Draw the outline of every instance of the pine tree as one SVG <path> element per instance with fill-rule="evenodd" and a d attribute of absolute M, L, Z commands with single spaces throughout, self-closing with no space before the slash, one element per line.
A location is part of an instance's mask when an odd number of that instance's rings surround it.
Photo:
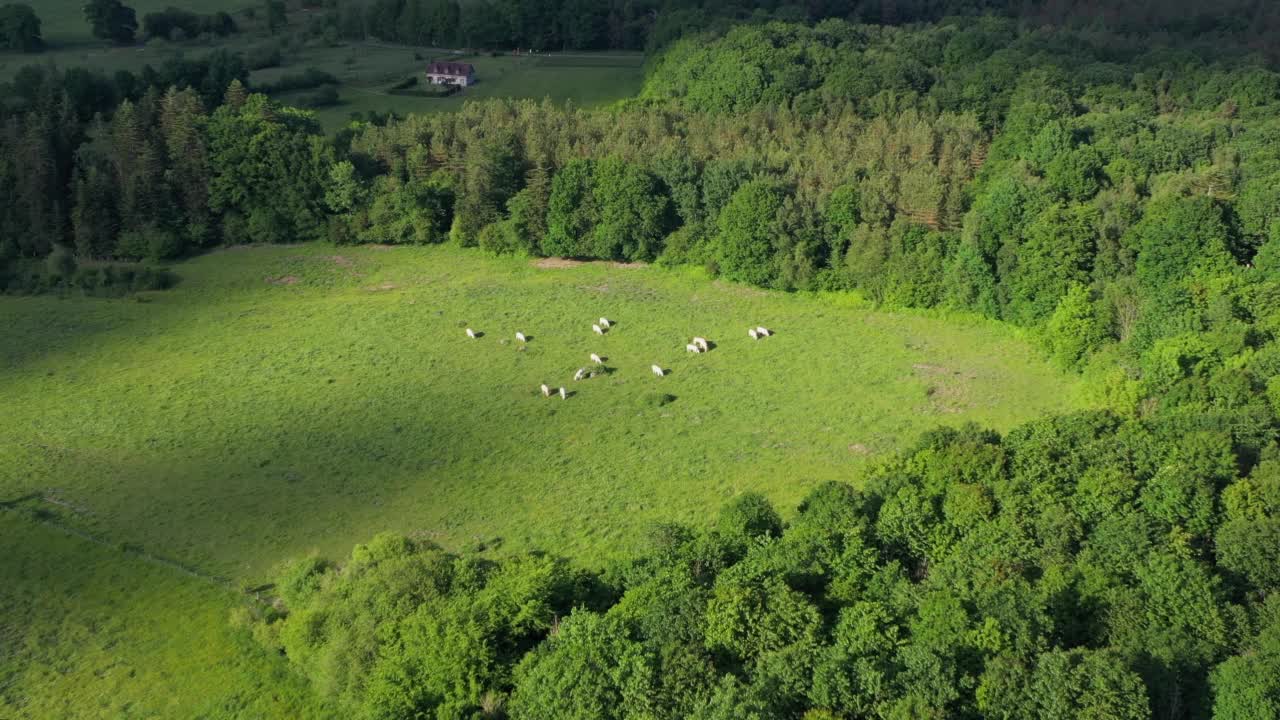
<path fill-rule="evenodd" d="M 248 94 L 245 88 L 239 79 L 234 79 L 229 85 L 224 96 L 224 104 L 237 111 L 244 107 Z"/>
<path fill-rule="evenodd" d="M 176 200 L 185 217 L 185 223 L 197 240 L 205 238 L 209 223 L 208 203 L 209 193 L 208 187 L 209 167 L 208 149 L 203 131 L 205 117 L 200 99 L 192 89 L 178 91 L 172 87 L 161 102 L 160 122 L 168 161 L 168 179 L 173 188 Z"/>
<path fill-rule="evenodd" d="M 86 147 L 79 152 L 76 175 L 73 184 L 73 205 L 71 218 L 76 251 L 81 258 L 101 258 L 113 254 L 119 227 L 117 188 L 110 164 L 94 148 Z"/>

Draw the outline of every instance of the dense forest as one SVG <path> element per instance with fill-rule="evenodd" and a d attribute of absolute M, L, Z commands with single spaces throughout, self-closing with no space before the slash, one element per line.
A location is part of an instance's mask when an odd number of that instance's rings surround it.
<path fill-rule="evenodd" d="M 1027 328 L 1062 367 L 1084 373 L 1096 411 L 1036 421 L 1001 436 L 976 428 L 933 432 L 853 485 L 827 484 L 807 499 L 789 525 L 759 496 L 737 498 L 710 528 L 657 527 L 632 559 L 590 572 L 544 553 L 498 560 L 448 552 L 419 540 L 382 535 L 338 563 L 308 558 L 281 569 L 275 607 L 241 619 L 340 706 L 365 718 L 1199 718 L 1280 718 L 1280 336 L 1280 81 L 1262 49 L 1222 42 L 1223 33 L 1252 33 L 1269 22 L 1262 3 L 1239 3 L 1254 25 L 1236 28 L 1225 12 L 1167 34 L 1136 33 L 1126 24 L 1161 16 L 1163 4 L 1132 5 L 1109 29 L 1026 23 L 1002 3 L 817 3 L 786 23 L 787 7 L 766 7 L 770 21 L 725 25 L 690 21 L 654 58 L 641 96 L 604 111 L 498 100 L 467 104 L 461 112 L 357 124 L 328 139 L 309 115 L 248 92 L 243 60 L 233 56 L 108 79 L 85 71 L 26 71 L 7 89 L 18 101 L 0 116 L 0 255 L 11 292 L 107 283 L 76 268 L 76 259 L 169 259 L 238 242 L 457 243 L 486 251 L 699 265 L 718 277 L 780 290 L 851 292 L 877 304 L 983 314 Z M 351 4 L 361 10 L 417 6 L 411 2 Z M 615 46 L 643 46 L 653 37 L 648 30 Z"/>

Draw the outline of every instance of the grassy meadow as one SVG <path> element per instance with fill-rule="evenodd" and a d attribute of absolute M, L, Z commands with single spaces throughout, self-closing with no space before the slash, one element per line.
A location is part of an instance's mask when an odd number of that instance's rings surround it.
<path fill-rule="evenodd" d="M 182 264 L 180 286 L 130 301 L 43 297 L 0 300 L 0 327 L 8 328 L 0 355 L 6 411 L 0 418 L 0 498 L 40 494 L 61 502 L 48 507 L 70 524 L 232 577 L 261 581 L 279 559 L 316 550 L 333 557 L 383 529 L 420 533 L 452 547 L 541 548 L 593 562 L 623 551 L 649 521 L 703 523 L 728 498 L 746 490 L 762 490 L 785 512 L 822 480 L 854 478 L 871 456 L 897 448 L 934 424 L 974 421 L 998 428 L 1073 405 L 1072 385 L 1001 325 L 862 310 L 808 297 L 770 293 L 653 268 L 594 264 L 552 269 L 445 247 L 384 249 L 299 246 L 226 250 Z M 574 383 L 571 377 L 593 351 L 607 357 L 608 375 Z M 697 333 L 719 344 L 708 355 L 688 355 L 683 345 Z M 536 388 L 542 381 L 574 391 L 569 401 L 543 399 Z M 619 321 L 607 337 L 595 337 L 589 325 L 602 314 Z M 745 333 L 750 323 L 775 327 L 777 336 L 755 343 Z M 652 405 L 653 392 L 676 396 L 669 405 Z M 518 329 L 533 337 L 525 349 L 512 339 Z M 672 371 L 665 379 L 650 376 L 653 362 Z M 465 324 L 485 333 L 469 342 Z"/>
<path fill-rule="evenodd" d="M 430 537 L 449 547 L 506 552 L 540 547 L 593 565 L 628 551 L 645 526 L 660 519 L 705 524 L 726 500 L 749 489 L 766 493 L 786 516 L 812 487 L 827 479 L 856 480 L 860 467 L 932 426 L 973 421 L 998 428 L 1076 404 L 1074 382 L 1052 369 L 1009 329 L 994 323 L 862 310 L 852 301 L 771 293 L 659 268 L 499 258 L 453 248 L 343 248 L 312 246 L 232 248 L 180 264 L 178 287 L 124 301 L 47 296 L 0 299 L 0 395 L 0 498 L 10 509 L 0 519 L 0 718 L 173 717 L 322 717 L 324 711 L 279 657 L 266 655 L 227 620 L 246 601 L 228 588 L 262 583 L 282 559 L 318 551 L 335 558 L 384 529 Z M 605 375 L 574 383 L 571 377 L 593 351 L 606 357 Z M 696 333 L 711 339 L 713 351 L 690 356 L 683 346 Z M 540 396 L 542 381 L 573 391 L 568 401 Z M 213 583 L 142 554 L 228 578 Z M 752 342 L 745 329 L 754 323 L 770 326 L 776 336 Z M 600 338 L 589 327 L 602 314 L 617 324 Z M 96 543 L 55 528 L 60 525 L 99 539 Z M 664 379 L 650 375 L 654 362 L 670 371 Z M 524 348 L 512 336 L 519 330 L 532 337 Z M 466 325 L 484 334 L 469 341 Z"/>
<path fill-rule="evenodd" d="M 291 674 L 282 658 L 270 655 L 229 622 L 229 613 L 243 603 L 226 589 L 20 517 L 17 513 L 0 512 L 0 637 L 0 718 L 16 720 L 71 720 L 107 718 L 328 718 L 328 711 L 317 704 L 305 683 Z"/>

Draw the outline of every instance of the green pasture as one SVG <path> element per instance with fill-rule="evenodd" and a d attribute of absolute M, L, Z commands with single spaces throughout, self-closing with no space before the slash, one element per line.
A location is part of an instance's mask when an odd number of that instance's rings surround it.
<path fill-rule="evenodd" d="M 280 75 L 297 72 L 304 67 L 318 67 L 338 77 L 341 104 L 317 110 L 317 116 L 326 129 L 331 131 L 345 125 L 354 113 L 394 111 L 401 114 L 456 111 L 467 101 L 491 98 L 544 99 L 593 107 L 636 95 L 643 80 L 643 56 L 632 53 L 593 53 L 529 56 L 454 55 L 423 50 L 415 51 L 411 48 L 355 44 L 341 48 L 304 49 L 287 67 L 261 70 L 253 74 L 253 82 L 274 82 Z M 475 66 L 478 83 L 448 97 L 423 97 L 389 93 L 390 88 L 401 80 L 417 75 L 425 88 L 424 68 L 431 59 L 467 62 Z M 280 96 L 286 103 L 291 96 Z"/>
<path fill-rule="evenodd" d="M 246 604 L 227 589 L 27 520 L 12 512 L 0 512 L 0 681 L 0 719 L 61 720 L 136 718 L 325 718 L 328 711 L 317 705 L 305 683 L 291 674 L 283 658 L 270 655 L 228 621 L 231 611 Z"/>
<path fill-rule="evenodd" d="M 180 264 L 181 285 L 129 301 L 48 297 L 0 298 L 0 396 L 0 499 L 39 495 L 59 502 L 34 501 L 69 524 L 237 579 L 260 582 L 280 559 L 315 551 L 334 557 L 383 529 L 417 533 L 452 547 L 541 548 L 592 563 L 623 553 L 646 524 L 663 519 L 702 525 L 728 497 L 761 490 L 786 514 L 814 485 L 829 479 L 853 480 L 869 458 L 907 444 L 928 427 L 972 421 L 1000 429 L 1074 404 L 1073 382 L 1046 366 L 1031 347 L 999 324 L 857 309 L 828 300 L 766 292 L 659 269 L 596 264 L 554 269 L 447 247 L 386 249 L 297 246 L 232 249 Z M 579 382 L 570 379 L 593 351 L 607 357 L 607 375 Z M 689 355 L 684 345 L 697 333 L 718 344 L 708 355 Z M 590 324 L 603 314 L 619 323 L 605 338 L 593 335 Z M 574 391 L 568 401 L 540 397 L 542 382 Z M 755 323 L 777 329 L 777 336 L 754 343 L 745 330 Z M 650 375 L 655 362 L 671 371 L 665 379 Z M 533 336 L 526 348 L 512 338 L 517 330 Z M 472 342 L 463 333 L 467 324 L 485 334 Z M 657 406 L 654 393 L 674 395 L 675 402 Z"/>

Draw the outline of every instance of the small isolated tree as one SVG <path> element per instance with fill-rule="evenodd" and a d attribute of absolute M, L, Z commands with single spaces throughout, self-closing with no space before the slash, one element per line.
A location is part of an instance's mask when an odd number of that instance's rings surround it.
<path fill-rule="evenodd" d="M 112 41 L 118 44 L 130 44 L 134 42 L 138 26 L 135 9 L 126 6 L 119 0 L 90 0 L 84 7 L 86 19 L 91 24 L 93 35 L 98 38 Z"/>
<path fill-rule="evenodd" d="M 27 53 L 42 51 L 44 44 L 41 35 L 41 21 L 29 5 L 18 3 L 0 6 L 0 48 Z"/>

